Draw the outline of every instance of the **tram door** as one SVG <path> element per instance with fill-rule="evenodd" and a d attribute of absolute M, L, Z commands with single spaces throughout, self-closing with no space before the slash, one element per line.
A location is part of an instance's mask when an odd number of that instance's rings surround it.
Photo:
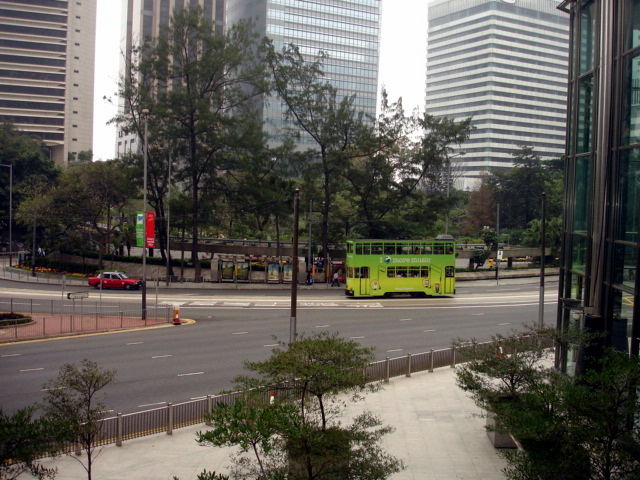
<path fill-rule="evenodd" d="M 359 270 L 360 279 L 359 277 L 360 295 L 367 296 L 371 295 L 371 284 L 372 280 L 370 277 L 370 267 L 361 267 Z"/>
<path fill-rule="evenodd" d="M 452 266 L 446 266 L 445 269 L 445 288 L 443 293 L 447 294 L 451 294 L 455 293 L 455 268 Z"/>

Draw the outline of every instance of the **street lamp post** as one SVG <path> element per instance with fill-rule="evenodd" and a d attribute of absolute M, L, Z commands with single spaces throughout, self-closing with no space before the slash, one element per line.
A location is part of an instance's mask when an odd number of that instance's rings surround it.
<path fill-rule="evenodd" d="M 170 284 L 171 261 L 170 246 L 170 203 L 171 181 L 172 158 L 170 153 L 168 164 L 168 177 L 167 190 L 166 223 L 166 235 L 167 249 L 166 253 L 167 257 L 166 272 L 166 285 L 169 286 Z"/>
<path fill-rule="evenodd" d="M 447 155 L 447 176 L 446 193 L 447 203 L 446 212 L 445 235 L 448 235 L 449 213 L 449 200 L 450 194 L 451 172 L 451 159 L 456 157 L 465 155 L 466 153 L 465 151 L 462 151 L 450 156 Z"/>
<path fill-rule="evenodd" d="M 297 288 L 298 266 L 298 237 L 299 215 L 299 197 L 300 191 L 298 187 L 294 191 L 294 210 L 293 241 L 292 264 L 291 300 L 290 333 L 290 344 L 296 340 L 297 330 Z"/>
<path fill-rule="evenodd" d="M 147 241 L 147 174 L 148 152 L 148 120 L 149 110 L 145 108 L 140 112 L 144 118 L 144 144 L 143 167 L 143 241 L 142 270 L 142 320 L 146 320 L 147 316 L 147 302 L 146 295 L 147 291 L 146 280 L 146 263 Z"/>
<path fill-rule="evenodd" d="M 0 164 L 0 166 L 4 167 L 9 168 L 10 173 L 9 192 L 9 268 L 12 264 L 12 220 L 12 197 L 13 189 L 12 185 L 13 181 L 13 164 Z"/>

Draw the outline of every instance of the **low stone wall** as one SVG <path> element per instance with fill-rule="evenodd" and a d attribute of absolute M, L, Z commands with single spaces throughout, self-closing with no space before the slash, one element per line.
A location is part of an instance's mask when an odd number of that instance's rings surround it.
<path fill-rule="evenodd" d="M 501 268 L 498 274 L 499 278 L 505 279 L 508 278 L 517 278 L 540 277 L 540 268 L 512 269 L 507 269 Z M 496 277 L 496 269 L 488 270 L 485 269 L 472 272 L 456 272 L 456 281 L 488 280 L 495 279 Z M 545 276 L 554 276 L 559 275 L 559 267 L 549 267 L 545 269 Z"/>

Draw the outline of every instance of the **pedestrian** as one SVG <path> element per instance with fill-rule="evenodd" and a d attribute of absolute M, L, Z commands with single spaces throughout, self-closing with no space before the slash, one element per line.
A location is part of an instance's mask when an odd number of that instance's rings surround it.
<path fill-rule="evenodd" d="M 312 271 L 308 271 L 307 273 L 307 277 L 306 281 L 307 285 L 312 285 L 313 283 L 313 278 L 311 272 Z"/>
<path fill-rule="evenodd" d="M 331 287 L 335 286 L 340 287 L 339 275 L 337 271 L 333 274 Z"/>

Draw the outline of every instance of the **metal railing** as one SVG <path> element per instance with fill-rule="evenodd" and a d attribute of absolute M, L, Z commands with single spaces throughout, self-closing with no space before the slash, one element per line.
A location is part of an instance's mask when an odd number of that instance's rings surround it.
<path fill-rule="evenodd" d="M 105 445 L 114 443 L 120 447 L 124 441 L 160 433 L 172 434 L 175 429 L 203 423 L 216 404 L 223 403 L 231 403 L 245 395 L 243 391 L 216 396 L 210 395 L 201 399 L 175 404 L 169 403 L 165 406 L 145 411 L 128 414 L 122 414 L 104 419 L 100 434 L 95 445 Z M 367 381 L 372 382 L 381 381 L 388 382 L 390 378 L 402 376 L 410 377 L 414 373 L 425 371 L 433 372 L 434 368 L 449 367 L 455 367 L 456 358 L 461 356 L 454 353 L 458 348 L 450 348 L 391 358 L 369 364 L 365 371 Z M 270 392 L 265 391 L 263 400 L 268 403 Z M 281 390 L 276 392 L 281 395 Z"/>
<path fill-rule="evenodd" d="M 145 327 L 173 322 L 173 308 L 169 305 L 157 305 L 147 306 L 146 315 L 142 315 L 141 308 L 130 304 L 73 301 L 69 300 L 54 300 L 12 299 L 0 298 L 0 311 L 15 312 L 31 319 L 27 323 L 9 322 L 3 322 L 0 332 L 0 341 L 22 340 L 80 333 L 94 332 Z"/>

